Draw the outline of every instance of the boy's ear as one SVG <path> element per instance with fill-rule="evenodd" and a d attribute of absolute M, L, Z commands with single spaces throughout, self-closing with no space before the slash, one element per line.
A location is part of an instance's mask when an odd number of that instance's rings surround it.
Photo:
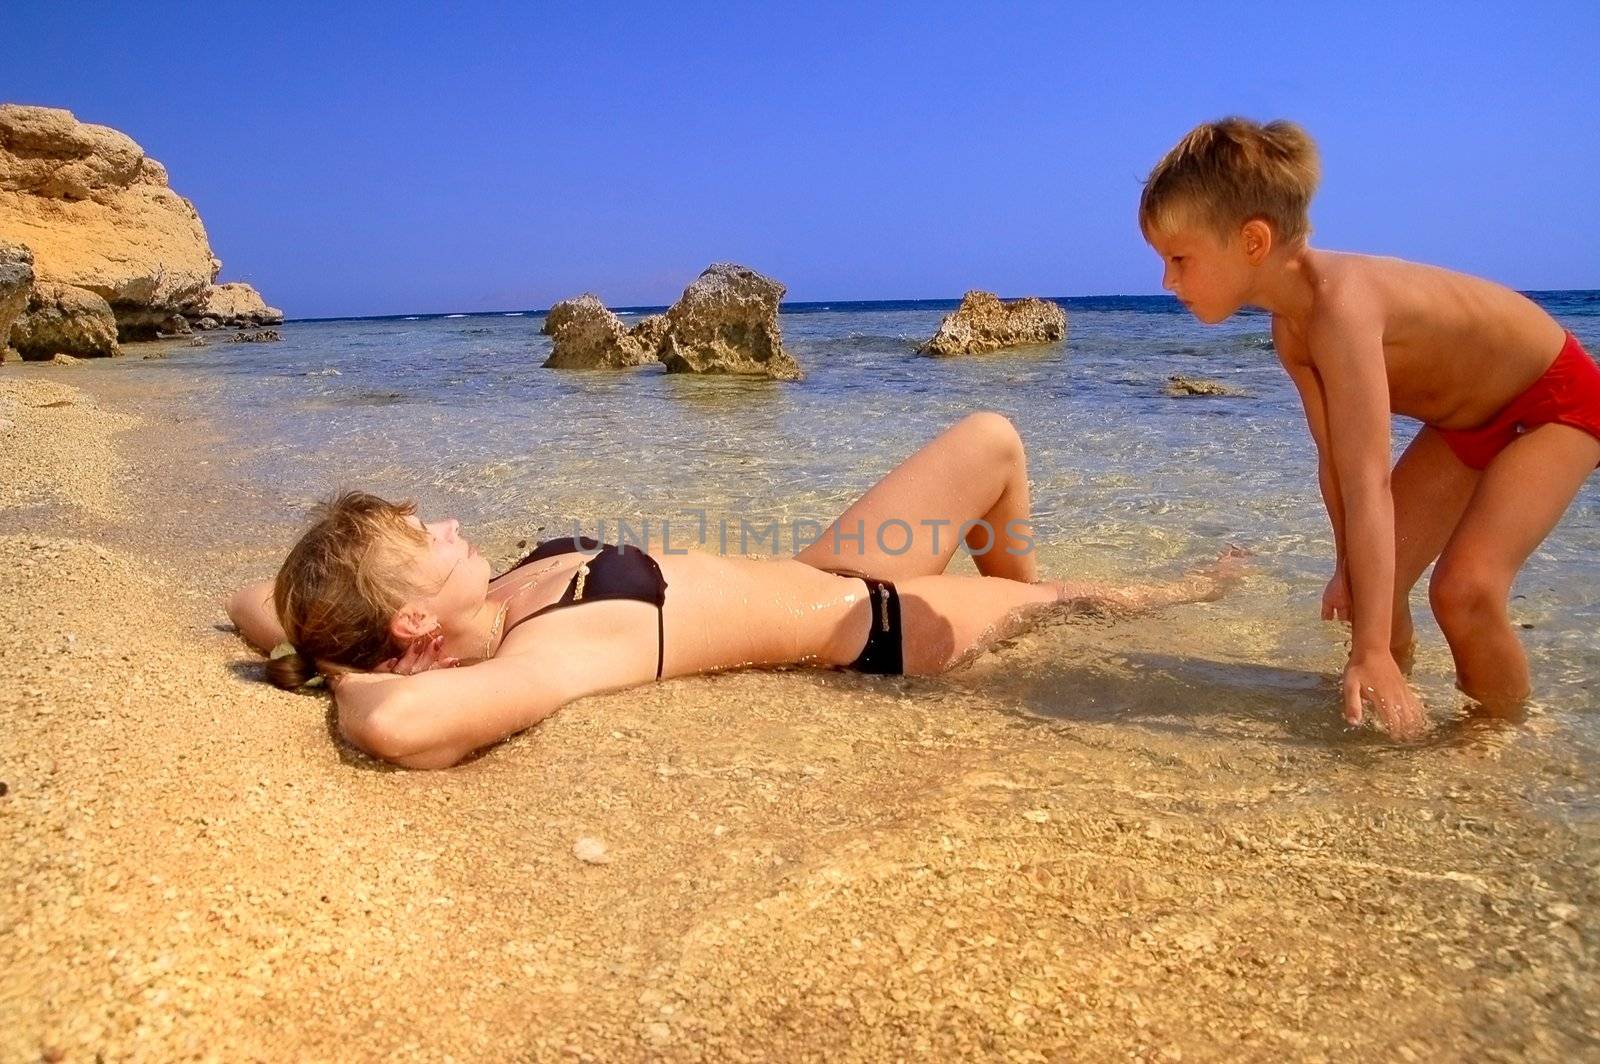
<path fill-rule="evenodd" d="M 419 605 L 409 603 L 400 609 L 390 623 L 390 631 L 393 638 L 400 644 L 407 644 L 416 639 L 433 631 L 438 625 L 435 617 Z"/>
<path fill-rule="evenodd" d="M 1273 248 L 1273 233 L 1270 224 L 1260 218 L 1253 218 L 1245 223 L 1241 231 L 1242 245 L 1251 266 L 1258 266 L 1262 263 Z"/>

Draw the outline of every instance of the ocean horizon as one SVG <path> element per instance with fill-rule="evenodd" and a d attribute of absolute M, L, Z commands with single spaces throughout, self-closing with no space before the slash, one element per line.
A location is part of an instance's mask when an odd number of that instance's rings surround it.
<path fill-rule="evenodd" d="M 800 314 L 831 311 L 953 310 L 960 304 L 962 296 L 906 299 L 848 300 L 819 300 L 784 302 L 779 303 L 780 314 Z M 1105 294 L 1068 296 L 1037 296 L 1068 309 L 1101 309 L 1117 305 L 1140 308 L 1150 312 L 1189 313 L 1174 296 L 1163 294 Z M 514 316 L 543 316 L 552 308 L 506 308 L 492 310 L 414 311 L 388 314 L 287 317 L 285 323 L 406 320 L 428 320 L 444 318 Z M 1539 302 L 1586 297 L 1600 303 L 1600 289 L 1527 289 L 1520 293 Z M 665 312 L 671 304 L 610 306 L 612 312 L 622 315 L 645 315 Z M 1259 316 L 1267 312 L 1245 307 L 1238 313 L 1243 316 Z M 1001 295 L 1007 301 L 1022 295 Z"/>

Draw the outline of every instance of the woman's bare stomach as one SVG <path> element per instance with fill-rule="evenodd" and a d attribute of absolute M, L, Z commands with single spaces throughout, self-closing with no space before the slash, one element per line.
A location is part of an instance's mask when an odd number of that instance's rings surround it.
<path fill-rule="evenodd" d="M 679 675 L 744 666 L 833 661 L 839 652 L 834 645 L 846 614 L 865 594 L 860 581 L 823 572 L 792 559 L 762 559 L 692 552 L 685 554 L 653 554 L 668 584 L 664 612 L 666 644 L 664 675 Z"/>

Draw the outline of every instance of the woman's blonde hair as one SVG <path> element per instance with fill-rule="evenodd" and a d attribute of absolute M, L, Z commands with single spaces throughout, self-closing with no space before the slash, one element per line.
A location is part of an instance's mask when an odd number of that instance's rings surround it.
<path fill-rule="evenodd" d="M 313 526 L 297 542 L 275 577 L 274 594 L 275 610 L 294 652 L 272 658 L 267 665 L 268 678 L 279 687 L 298 688 L 321 672 L 371 669 L 394 654 L 389 623 L 415 589 L 404 576 L 410 548 L 426 547 L 428 535 L 407 520 L 415 514 L 415 503 L 392 503 L 365 492 L 349 491 L 319 506 Z"/>
<path fill-rule="evenodd" d="M 1310 235 L 1309 206 L 1320 180 L 1320 163 L 1315 143 L 1300 126 L 1282 119 L 1264 124 L 1240 117 L 1229 117 L 1193 128 L 1156 166 L 1145 181 L 1139 209 L 1139 224 L 1147 238 L 1185 219 L 1207 225 L 1226 238 L 1251 219 L 1262 218 L 1271 225 L 1278 240 L 1290 242 Z"/>

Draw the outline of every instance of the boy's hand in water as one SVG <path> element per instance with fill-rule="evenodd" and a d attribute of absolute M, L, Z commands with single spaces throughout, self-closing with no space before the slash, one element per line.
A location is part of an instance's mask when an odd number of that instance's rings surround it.
<path fill-rule="evenodd" d="M 403 655 L 386 660 L 377 666 L 374 671 L 394 673 L 400 675 L 411 675 L 439 668 L 450 668 L 459 664 L 459 658 L 447 656 L 442 653 L 443 634 L 429 636 L 425 635 L 414 639 Z"/>
<path fill-rule="evenodd" d="M 1386 652 L 1358 657 L 1352 656 L 1346 667 L 1343 678 L 1344 718 L 1352 726 L 1362 724 L 1365 706 L 1370 706 L 1391 738 L 1402 741 L 1418 738 L 1425 729 L 1426 718 L 1423 705 L 1413 692 L 1392 655 Z"/>
<path fill-rule="evenodd" d="M 1325 587 L 1322 600 L 1321 616 L 1324 621 L 1338 621 L 1346 623 L 1351 622 L 1351 611 L 1352 599 L 1347 571 L 1341 562 L 1336 565 L 1335 571 Z"/>

